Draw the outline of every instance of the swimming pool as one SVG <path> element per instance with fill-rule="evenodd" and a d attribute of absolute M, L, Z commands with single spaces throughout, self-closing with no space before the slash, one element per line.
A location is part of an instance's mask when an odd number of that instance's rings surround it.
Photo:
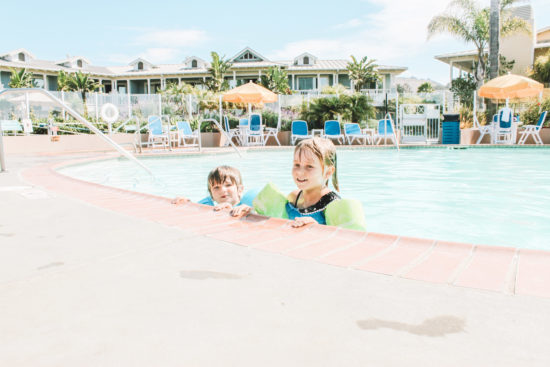
<path fill-rule="evenodd" d="M 550 250 L 550 148 L 479 148 L 457 149 L 435 148 L 414 148 L 397 151 L 390 149 L 338 149 L 338 172 L 342 196 L 359 199 L 363 203 L 369 231 L 460 242 L 497 245 Z M 127 160 L 121 159 L 104 160 L 62 168 L 61 173 L 84 180 L 111 186 L 170 197 L 185 196 L 196 201 L 207 195 L 206 176 L 212 168 L 221 164 L 233 165 L 241 170 L 246 188 L 262 187 L 267 181 L 272 181 L 284 192 L 289 192 L 295 188 L 290 174 L 292 157 L 292 149 L 265 151 L 247 151 L 241 159 L 235 154 L 194 155 L 173 157 L 146 157 L 141 159 L 154 173 L 156 178 L 152 179 L 142 170 Z"/>

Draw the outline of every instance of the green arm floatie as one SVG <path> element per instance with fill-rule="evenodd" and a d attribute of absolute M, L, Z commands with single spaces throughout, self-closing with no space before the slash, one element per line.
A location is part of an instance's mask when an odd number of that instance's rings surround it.
<path fill-rule="evenodd" d="M 337 226 L 343 228 L 364 231 L 366 231 L 366 222 L 362 205 L 359 201 L 351 199 L 343 199 L 339 200 L 335 200 L 328 205 L 325 210 L 325 217 L 327 225 Z"/>
<path fill-rule="evenodd" d="M 286 209 L 287 198 L 273 183 L 268 183 L 254 199 L 253 204 L 254 209 L 258 214 L 278 218 L 288 219 L 288 215 Z"/>

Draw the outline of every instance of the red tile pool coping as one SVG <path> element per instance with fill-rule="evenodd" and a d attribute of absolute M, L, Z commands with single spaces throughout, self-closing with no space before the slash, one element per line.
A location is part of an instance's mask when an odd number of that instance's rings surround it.
<path fill-rule="evenodd" d="M 96 206 L 135 217 L 182 229 L 191 233 L 262 251 L 277 253 L 291 258 L 317 262 L 358 271 L 365 271 L 421 281 L 500 292 L 506 294 L 517 294 L 550 298 L 550 252 L 546 251 L 457 243 L 343 229 L 329 226 L 313 225 L 301 228 L 291 228 L 288 220 L 252 215 L 237 220 L 225 212 L 214 212 L 211 207 L 193 203 L 175 206 L 167 198 L 109 187 L 72 178 L 59 173 L 55 170 L 62 166 L 105 158 L 104 157 L 35 166 L 23 171 L 22 176 L 26 181 L 49 190 L 76 198 Z"/>

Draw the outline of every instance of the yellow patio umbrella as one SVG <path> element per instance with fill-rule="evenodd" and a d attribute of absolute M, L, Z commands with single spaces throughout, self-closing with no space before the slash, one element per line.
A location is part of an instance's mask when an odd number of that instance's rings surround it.
<path fill-rule="evenodd" d="M 249 82 L 233 89 L 223 94 L 223 101 L 227 102 L 240 103 L 272 103 L 278 101 L 278 96 L 271 91 L 259 85 L 252 82 Z"/>
<path fill-rule="evenodd" d="M 512 74 L 508 74 L 493 79 L 481 86 L 478 92 L 478 96 L 494 99 L 498 99 L 523 98 L 537 96 L 542 92 L 544 88 L 543 84 L 529 78 L 523 76 Z"/>

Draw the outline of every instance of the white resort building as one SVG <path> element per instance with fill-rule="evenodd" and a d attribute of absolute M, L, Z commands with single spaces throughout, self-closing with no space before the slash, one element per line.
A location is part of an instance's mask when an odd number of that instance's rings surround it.
<path fill-rule="evenodd" d="M 512 73 L 526 76 L 537 57 L 544 54 L 550 50 L 550 27 L 546 27 L 536 30 L 534 19 L 533 10 L 530 4 L 513 7 L 511 11 L 513 15 L 526 21 L 530 26 L 533 31 L 529 34 L 520 33 L 507 37 L 500 38 L 500 54 L 505 57 L 507 61 L 514 61 Z M 455 78 L 454 73 L 456 68 L 459 74 L 463 72 L 468 73 L 473 73 L 478 58 L 476 49 L 467 51 L 457 52 L 439 55 L 435 56 L 436 59 L 449 65 L 449 69 L 450 82 Z M 485 49 L 485 54 L 488 54 L 488 49 Z"/>
<path fill-rule="evenodd" d="M 60 70 L 71 72 L 81 71 L 89 74 L 103 85 L 106 93 L 114 92 L 136 94 L 152 94 L 162 89 L 169 83 L 177 83 L 182 81 L 194 85 L 204 85 L 210 77 L 209 69 L 210 62 L 195 56 L 189 56 L 179 64 L 155 64 L 141 58 L 135 59 L 127 65 L 119 66 L 94 66 L 87 58 L 80 56 L 70 57 L 57 61 L 41 60 L 25 49 L 18 49 L 0 55 L 0 88 L 6 88 L 10 80 L 11 70 L 24 68 L 33 73 L 35 86 L 52 91 L 57 89 L 57 77 Z M 293 60 L 271 61 L 248 46 L 229 59 L 233 64 L 226 78 L 232 87 L 251 81 L 257 82 L 269 67 L 278 66 L 287 71 L 290 88 L 296 92 L 319 92 L 323 87 L 340 84 L 349 88 L 353 87 L 346 69 L 348 60 L 323 60 L 309 53 L 298 55 Z M 367 89 L 395 90 L 395 76 L 405 71 L 407 67 L 379 65 L 378 70 L 382 80 L 375 85 L 371 85 Z"/>

